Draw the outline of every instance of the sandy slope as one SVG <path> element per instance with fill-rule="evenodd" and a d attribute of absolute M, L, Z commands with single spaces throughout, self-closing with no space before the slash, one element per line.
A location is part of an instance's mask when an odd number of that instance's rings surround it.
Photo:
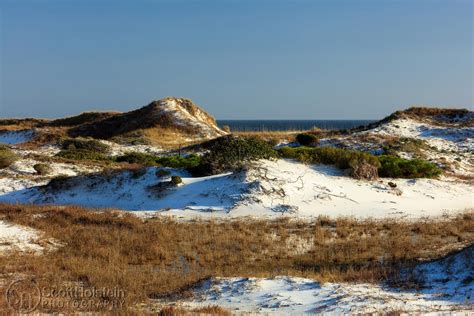
<path fill-rule="evenodd" d="M 362 133 L 372 133 L 392 136 L 407 137 L 426 140 L 429 145 L 442 149 L 466 152 L 474 152 L 474 127 L 441 127 L 432 125 L 407 118 L 404 118 L 391 121 L 376 128 Z"/>
<path fill-rule="evenodd" d="M 290 277 L 276 277 L 267 279 L 257 278 L 220 278 L 209 281 L 196 291 L 194 300 L 182 302 L 184 306 L 194 307 L 198 306 L 217 305 L 227 308 L 233 311 L 267 313 L 286 315 L 324 313 L 330 313 L 336 315 L 343 314 L 393 312 L 424 312 L 460 310 L 469 311 L 473 302 L 465 296 L 462 301 L 452 300 L 448 297 L 442 297 L 437 294 L 430 294 L 423 291 L 402 291 L 372 284 L 331 283 L 321 284 L 309 279 Z"/>
<path fill-rule="evenodd" d="M 443 312 L 456 311 L 456 313 L 473 311 L 474 305 L 474 245 L 463 250 L 439 260 L 420 264 L 410 271 L 410 275 L 414 275 L 422 286 L 420 290 L 405 290 L 392 288 L 386 285 L 359 283 L 329 283 L 321 284 L 310 279 L 285 276 L 270 278 L 219 278 L 208 280 L 195 289 L 195 294 L 193 298 L 179 303 L 187 307 L 214 305 L 220 305 L 233 311 L 245 312 L 272 313 L 281 315 L 313 313 L 336 314 L 407 312 L 408 313 Z"/>
<path fill-rule="evenodd" d="M 174 215 L 186 218 L 198 216 L 211 217 L 245 216 L 268 217 L 284 215 L 303 218 L 316 217 L 320 215 L 370 217 L 382 218 L 387 217 L 410 217 L 437 216 L 456 211 L 460 211 L 473 206 L 472 185 L 445 179 L 440 180 L 424 179 L 411 180 L 403 179 L 387 179 L 377 182 L 359 181 L 345 176 L 337 169 L 327 166 L 311 166 L 287 160 L 262 161 L 251 167 L 245 172 L 198 178 L 192 178 L 186 172 L 170 169 L 173 175 L 183 176 L 183 184 L 157 194 L 150 187 L 164 181 L 169 181 L 169 177 L 160 178 L 155 175 L 157 168 L 150 168 L 142 175 L 134 175 L 130 172 L 124 171 L 108 177 L 100 174 L 73 178 L 63 190 L 44 190 L 30 181 L 0 178 L 0 201 L 15 203 L 32 203 L 75 204 L 92 207 L 106 207 L 137 211 L 159 211 L 163 214 Z M 396 183 L 397 189 L 389 188 L 388 181 Z"/>

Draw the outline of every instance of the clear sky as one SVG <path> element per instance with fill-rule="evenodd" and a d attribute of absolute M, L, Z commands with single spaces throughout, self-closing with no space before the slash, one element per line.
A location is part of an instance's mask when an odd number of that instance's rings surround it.
<path fill-rule="evenodd" d="M 461 107 L 473 107 L 473 0 L 372 0 L 285 1 L 273 0 L 158 1 L 52 0 L 0 0 L 0 117 L 58 117 L 90 110 L 130 110 L 166 96 L 181 96 L 190 98 L 219 119 L 376 119 L 413 104 Z"/>

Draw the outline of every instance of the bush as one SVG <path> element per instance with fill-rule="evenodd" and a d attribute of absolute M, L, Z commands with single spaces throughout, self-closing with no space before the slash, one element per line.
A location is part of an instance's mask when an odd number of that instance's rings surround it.
<path fill-rule="evenodd" d="M 201 160 L 201 159 L 198 155 L 193 154 L 183 157 L 178 155 L 161 157 L 156 159 L 156 161 L 160 166 L 174 168 L 183 168 L 187 169 L 196 167 L 200 164 Z"/>
<path fill-rule="evenodd" d="M 398 152 L 404 152 L 413 153 L 418 155 L 422 154 L 421 150 L 429 148 L 425 140 L 410 138 L 403 137 L 397 139 L 388 141 L 383 148 L 385 154 L 394 156 L 398 156 Z"/>
<path fill-rule="evenodd" d="M 3 169 L 8 167 L 13 164 L 13 163 L 19 159 L 19 156 L 14 153 L 11 149 L 6 146 L 2 146 L 0 149 L 0 169 Z"/>
<path fill-rule="evenodd" d="M 94 139 L 74 138 L 67 138 L 60 141 L 61 146 L 65 150 L 84 150 L 96 152 L 106 154 L 109 150 L 109 146 L 99 141 Z"/>
<path fill-rule="evenodd" d="M 296 148 L 284 147 L 278 150 L 281 157 L 295 159 L 305 163 L 317 164 L 319 163 L 324 164 L 335 165 L 341 169 L 354 169 L 355 167 L 364 163 L 374 166 L 378 168 L 380 164 L 376 156 L 364 152 L 358 151 L 341 149 L 330 147 L 320 147 L 316 148 L 300 147 Z"/>
<path fill-rule="evenodd" d="M 189 155 L 184 157 L 178 155 L 159 157 L 150 154 L 135 152 L 131 152 L 116 158 L 115 161 L 120 162 L 127 162 L 133 164 L 139 164 L 149 166 L 154 166 L 156 165 L 165 167 L 176 168 L 192 168 L 198 166 L 200 163 L 200 157 L 194 154 Z"/>
<path fill-rule="evenodd" d="M 156 165 L 156 156 L 144 153 L 134 152 L 130 152 L 116 158 L 115 161 L 120 162 L 127 162 L 131 164 L 139 164 L 143 165 L 150 166 Z"/>
<path fill-rule="evenodd" d="M 75 149 L 72 149 L 68 150 L 63 150 L 56 154 L 57 157 L 74 160 L 110 160 L 110 158 L 104 154 L 95 152 L 94 151 L 84 150 Z"/>
<path fill-rule="evenodd" d="M 329 147 L 317 148 L 300 147 L 296 148 L 282 147 L 279 151 L 280 155 L 285 158 L 296 159 L 304 163 L 319 164 L 331 164 L 335 165 L 341 169 L 349 169 L 351 175 L 357 178 L 374 179 L 376 175 L 373 168 L 369 167 L 369 165 L 378 169 L 378 175 L 382 177 L 407 178 L 435 177 L 441 174 L 441 170 L 434 164 L 418 159 L 409 160 L 387 155 L 375 156 L 368 153 L 358 151 L 341 149 Z"/>
<path fill-rule="evenodd" d="M 33 166 L 34 169 L 38 175 L 46 175 L 52 172 L 52 168 L 48 165 L 43 163 L 38 163 Z"/>
<path fill-rule="evenodd" d="M 303 133 L 302 134 L 298 134 L 296 137 L 296 141 L 301 145 L 303 146 L 307 146 L 316 145 L 318 142 L 318 140 L 316 136 L 311 134 Z"/>
<path fill-rule="evenodd" d="M 417 159 L 409 160 L 392 156 L 382 155 L 378 157 L 381 164 L 379 168 L 379 172 L 380 176 L 386 177 L 399 178 L 420 178 L 425 177 L 430 178 L 435 177 L 441 174 L 441 170 L 434 164 L 423 160 Z"/>
<path fill-rule="evenodd" d="M 171 178 L 171 182 L 176 185 L 181 184 L 182 182 L 182 178 L 179 176 L 172 176 Z"/>
<path fill-rule="evenodd" d="M 252 137 L 248 138 L 231 136 L 226 136 L 215 140 L 210 143 L 207 148 L 209 150 L 201 159 L 201 163 L 196 167 L 190 169 L 191 172 L 196 175 L 209 175 L 221 173 L 225 171 L 234 171 L 241 168 L 250 161 L 262 159 L 267 159 L 277 157 L 277 153 L 268 142 L 261 139 Z"/>

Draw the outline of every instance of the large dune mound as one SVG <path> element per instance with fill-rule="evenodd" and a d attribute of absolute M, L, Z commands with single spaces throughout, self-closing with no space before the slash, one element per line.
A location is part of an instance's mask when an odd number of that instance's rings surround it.
<path fill-rule="evenodd" d="M 69 130 L 68 135 L 75 137 L 79 136 L 105 139 L 143 137 L 152 142 L 162 144 L 176 144 L 180 143 L 184 144 L 196 141 L 215 138 L 227 134 L 218 127 L 215 120 L 212 116 L 188 99 L 182 98 L 169 97 L 156 101 L 152 102 L 146 106 L 133 111 L 112 115 L 101 120 L 84 123 L 74 127 Z"/>
<path fill-rule="evenodd" d="M 117 112 L 88 112 L 74 116 L 52 120 L 38 119 L 12 119 L 0 120 L 0 129 L 4 131 L 30 130 L 34 132 L 37 141 L 44 143 L 63 136 L 78 137 L 90 137 L 120 142 L 147 143 L 164 146 L 171 146 L 186 145 L 211 139 L 227 134 L 218 127 L 214 118 L 208 113 L 187 98 L 168 97 L 153 102 L 139 109 L 123 113 Z"/>

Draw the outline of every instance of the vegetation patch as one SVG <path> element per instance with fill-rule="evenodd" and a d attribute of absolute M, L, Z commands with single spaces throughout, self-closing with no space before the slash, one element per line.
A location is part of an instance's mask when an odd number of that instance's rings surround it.
<path fill-rule="evenodd" d="M 278 150 L 281 157 L 299 160 L 304 163 L 313 164 L 323 164 L 334 165 L 343 170 L 348 169 L 352 171 L 351 174 L 363 175 L 363 173 L 358 170 L 362 168 L 366 170 L 371 167 L 374 168 L 379 168 L 380 164 L 376 156 L 364 152 L 330 147 L 319 147 L 315 148 L 303 147 L 292 148 L 288 147 L 283 147 Z M 375 176 L 370 176 L 369 179 L 373 178 Z"/>
<path fill-rule="evenodd" d="M 172 156 L 164 156 L 160 157 L 153 155 L 144 153 L 134 152 L 130 152 L 116 158 L 115 159 L 116 162 L 126 162 L 132 164 L 138 164 L 148 166 L 157 166 L 175 168 L 181 168 L 186 169 L 195 167 L 199 165 L 201 160 L 198 155 L 192 154 L 185 156 L 174 155 Z"/>
<path fill-rule="evenodd" d="M 318 143 L 318 139 L 315 135 L 306 133 L 301 133 L 296 136 L 296 140 L 300 145 L 305 146 L 313 146 L 317 144 Z"/>
<path fill-rule="evenodd" d="M 156 159 L 156 163 L 160 166 L 164 167 L 177 168 L 182 168 L 186 169 L 193 168 L 199 165 L 201 161 L 201 159 L 199 156 L 194 154 L 192 154 L 185 156 L 181 156 L 177 155 L 171 156 L 160 157 Z"/>
<path fill-rule="evenodd" d="M 417 159 L 409 160 L 387 155 L 375 156 L 365 152 L 329 147 L 320 147 L 316 148 L 302 147 L 293 148 L 287 147 L 283 147 L 278 150 L 281 157 L 299 160 L 304 163 L 313 164 L 323 164 L 334 165 L 343 170 L 348 169 L 350 174 L 356 178 L 373 179 L 377 177 L 376 173 L 382 177 L 405 178 L 430 178 L 435 177 L 441 174 L 441 170 L 434 164 L 423 160 Z"/>
<path fill-rule="evenodd" d="M 0 286 L 4 289 L 19 274 L 34 278 L 40 288 L 61 282 L 65 284 L 79 283 L 86 288 L 119 288 L 125 292 L 124 315 L 132 313 L 137 303 L 156 298 L 189 294 L 191 288 L 210 277 L 229 277 L 238 276 L 269 277 L 276 275 L 288 275 L 312 278 L 318 281 L 339 282 L 381 282 L 400 269 L 422 260 L 427 260 L 439 258 L 474 242 L 474 215 L 470 212 L 452 218 L 428 219 L 417 221 L 387 219 L 381 220 L 342 218 L 334 219 L 320 217 L 311 222 L 283 219 L 279 220 L 177 221 L 168 218 L 142 219 L 126 212 L 106 212 L 71 206 L 64 207 L 21 205 L 0 205 L 0 215 L 4 220 L 36 229 L 42 232 L 46 238 L 55 238 L 62 246 L 56 250 L 39 256 L 16 253 L 6 256 L 0 256 L 0 266 L 5 279 Z M 308 250 L 300 252 L 295 251 L 295 238 Z M 55 306 L 53 310 L 39 310 L 47 313 L 61 312 L 60 306 Z"/>
<path fill-rule="evenodd" d="M 126 162 L 132 164 L 138 164 L 148 166 L 155 166 L 157 157 L 153 155 L 144 153 L 136 152 L 130 152 L 120 156 L 116 157 L 115 160 L 117 162 Z"/>
<path fill-rule="evenodd" d="M 38 163 L 33 166 L 33 168 L 39 176 L 40 175 L 46 175 L 51 173 L 52 172 L 52 168 L 47 164 L 43 163 Z"/>
<path fill-rule="evenodd" d="M 102 161 L 106 161 L 111 159 L 105 154 L 99 152 L 81 149 L 65 149 L 67 150 L 63 150 L 56 154 L 57 157 L 74 160 L 83 160 Z"/>
<path fill-rule="evenodd" d="M 389 139 L 383 147 L 384 153 L 388 155 L 397 156 L 399 152 L 404 152 L 411 153 L 418 157 L 423 157 L 422 149 L 430 149 L 426 141 L 419 139 L 402 137 L 402 138 Z"/>
<path fill-rule="evenodd" d="M 183 182 L 181 177 L 179 176 L 172 176 L 171 178 L 171 182 L 176 185 L 181 184 Z"/>
<path fill-rule="evenodd" d="M 381 164 L 379 171 L 379 175 L 383 177 L 402 178 L 432 178 L 440 175 L 442 172 L 435 164 L 419 159 L 415 159 L 409 160 L 392 156 L 386 155 L 382 155 L 378 157 Z"/>
<path fill-rule="evenodd" d="M 0 145 L 0 169 L 3 169 L 8 167 L 14 163 L 16 161 L 20 159 L 20 157 L 11 150 L 8 146 L 4 145 Z"/>
<path fill-rule="evenodd" d="M 65 150 L 76 150 L 93 151 L 99 153 L 106 154 L 109 150 L 109 146 L 95 139 L 79 138 L 65 138 L 60 141 L 61 147 Z"/>
<path fill-rule="evenodd" d="M 246 138 L 246 137 L 225 136 L 211 142 L 206 146 L 208 151 L 201 159 L 201 163 L 197 166 L 190 169 L 195 175 L 209 175 L 218 174 L 227 171 L 234 171 L 242 168 L 248 162 L 257 160 L 274 158 L 278 156 L 270 143 L 259 138 L 253 137 Z"/>

